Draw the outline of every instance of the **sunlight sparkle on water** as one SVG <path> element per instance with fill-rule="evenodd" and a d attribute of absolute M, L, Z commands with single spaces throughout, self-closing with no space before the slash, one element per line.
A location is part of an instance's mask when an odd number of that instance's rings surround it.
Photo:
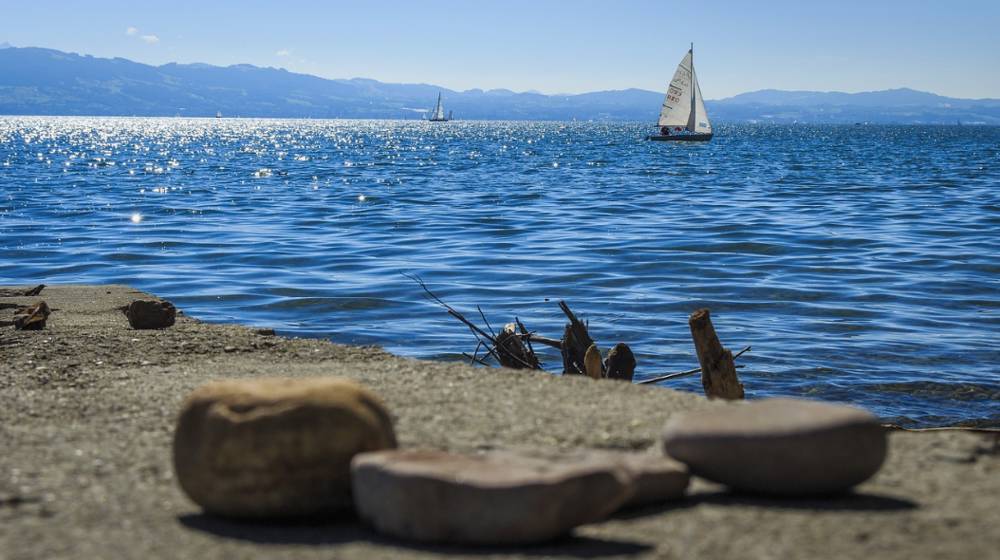
<path fill-rule="evenodd" d="M 135 224 L 137 224 L 141 222 L 143 218 L 143 216 L 139 213 L 133 213 L 130 217 L 130 221 Z"/>

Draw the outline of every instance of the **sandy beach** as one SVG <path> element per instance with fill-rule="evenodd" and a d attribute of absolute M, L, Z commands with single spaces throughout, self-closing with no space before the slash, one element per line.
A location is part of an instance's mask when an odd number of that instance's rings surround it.
<path fill-rule="evenodd" d="M 14 305 L 45 300 L 53 311 L 44 330 L 31 332 L 0 328 L 0 558 L 395 558 L 572 556 L 650 558 L 999 558 L 1000 534 L 995 514 L 1000 487 L 1000 455 L 997 432 L 956 430 L 892 431 L 888 461 L 879 473 L 850 496 L 821 500 L 783 500 L 731 495 L 718 486 L 696 478 L 685 500 L 666 506 L 623 512 L 604 522 L 585 526 L 563 541 L 528 548 L 484 549 L 418 545 L 383 537 L 351 518 L 292 525 L 241 523 L 205 516 L 181 491 L 173 477 L 170 442 L 182 398 L 208 380 L 232 377 L 337 375 L 355 379 L 382 395 L 392 413 L 401 446 L 466 451 L 519 447 L 644 449 L 653 445 L 665 421 L 676 412 L 714 405 L 700 396 L 657 387 L 404 359 L 371 347 L 350 347 L 313 339 L 290 339 L 235 325 L 206 324 L 182 315 L 171 329 L 143 331 L 131 329 L 118 307 L 151 296 L 121 285 L 94 286 L 64 285 L 46 287 L 39 297 L 0 297 L 0 322 L 10 320 Z"/>

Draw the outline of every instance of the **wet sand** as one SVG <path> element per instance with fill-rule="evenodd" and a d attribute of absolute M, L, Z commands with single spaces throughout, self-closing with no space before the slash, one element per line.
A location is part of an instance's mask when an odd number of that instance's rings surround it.
<path fill-rule="evenodd" d="M 1000 526 L 995 522 L 1000 475 L 996 433 L 944 430 L 890 433 L 890 457 L 880 473 L 850 496 L 823 500 L 780 500 L 731 495 L 715 485 L 696 479 L 686 500 L 670 505 L 620 513 L 608 521 L 583 527 L 563 541 L 529 548 L 474 549 L 412 544 L 380 536 L 351 518 L 290 525 L 237 523 L 205 516 L 183 495 L 172 476 L 171 435 L 182 398 L 197 385 L 222 377 L 336 375 L 354 378 L 381 394 L 392 412 L 401 445 L 465 451 L 522 446 L 642 449 L 652 445 L 667 418 L 675 412 L 713 405 L 697 395 L 648 386 L 404 359 L 371 347 L 348 347 L 323 341 L 269 336 L 241 326 L 207 324 L 182 316 L 174 327 L 160 331 L 133 331 L 117 307 L 147 295 L 125 286 L 50 286 L 37 297 L 0 297 L 0 325 L 13 314 L 12 305 L 45 300 L 54 310 L 44 331 L 22 332 L 0 326 L 0 558 L 400 558 L 572 556 L 650 558 L 999 558 Z"/>

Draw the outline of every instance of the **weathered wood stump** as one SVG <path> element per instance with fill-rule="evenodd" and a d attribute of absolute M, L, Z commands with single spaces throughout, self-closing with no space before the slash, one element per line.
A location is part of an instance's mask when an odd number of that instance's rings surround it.
<path fill-rule="evenodd" d="M 561 351 L 564 367 L 563 374 L 586 375 L 586 352 L 594 342 L 589 335 L 586 325 L 580 322 L 565 302 L 560 301 L 559 306 L 570 321 L 566 326 L 563 337 Z"/>
<path fill-rule="evenodd" d="M 596 343 L 592 343 L 588 348 L 584 358 L 585 370 L 586 375 L 594 379 L 601 379 L 603 376 L 603 365 L 599 349 Z"/>
<path fill-rule="evenodd" d="M 636 361 L 634 356 L 628 345 L 621 343 L 617 343 L 608 353 L 605 362 L 605 378 L 627 381 L 632 383 L 636 365 Z"/>
<path fill-rule="evenodd" d="M 730 350 L 724 348 L 720 342 L 710 319 L 710 313 L 708 309 L 699 309 L 689 316 L 689 325 L 701 368 L 701 375 L 703 387 L 707 397 L 735 400 L 744 398 L 744 389 L 737 376 L 733 356 Z"/>

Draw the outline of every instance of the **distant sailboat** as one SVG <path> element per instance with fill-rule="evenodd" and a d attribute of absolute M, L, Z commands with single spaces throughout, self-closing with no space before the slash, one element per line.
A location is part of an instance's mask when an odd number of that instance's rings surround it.
<path fill-rule="evenodd" d="M 441 98 L 441 94 L 439 93 L 436 106 L 430 118 L 429 117 L 429 121 L 434 122 L 447 122 L 451 117 L 450 111 L 448 116 L 446 116 L 443 107 Z"/>
<path fill-rule="evenodd" d="M 658 120 L 659 134 L 649 135 L 646 139 L 660 141 L 709 141 L 713 136 L 711 124 L 708 118 L 693 63 L 693 42 L 691 48 L 679 64 L 667 91 Z"/>
<path fill-rule="evenodd" d="M 222 118 L 222 114 L 221 111 L 217 111 L 215 118 L 220 119 Z"/>

